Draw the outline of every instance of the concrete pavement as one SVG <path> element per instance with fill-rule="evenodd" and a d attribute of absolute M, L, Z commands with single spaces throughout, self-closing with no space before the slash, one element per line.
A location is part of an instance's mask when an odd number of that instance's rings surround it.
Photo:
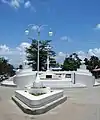
<path fill-rule="evenodd" d="M 14 93 L 15 88 L 1 87 L 0 85 L 0 120 L 100 120 L 100 87 L 88 88 L 77 88 L 67 89 L 63 92 L 68 96 L 68 100 L 64 103 L 60 105 L 46 113 L 42 115 L 35 115 L 35 116 L 24 114 L 20 109 L 11 99 L 11 97 Z"/>

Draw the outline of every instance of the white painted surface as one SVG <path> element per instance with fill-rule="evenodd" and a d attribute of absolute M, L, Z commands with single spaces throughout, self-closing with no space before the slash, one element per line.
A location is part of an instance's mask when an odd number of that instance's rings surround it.
<path fill-rule="evenodd" d="M 17 85 L 12 82 L 14 81 L 10 81 L 6 80 L 0 83 L 3 85 L 11 86 L 15 86 Z"/>
<path fill-rule="evenodd" d="M 46 75 L 52 75 L 52 78 L 50 79 L 61 79 L 61 78 L 57 76 L 57 75 L 52 72 L 54 71 L 47 70 L 47 71 L 41 74 L 40 77 L 40 78 L 45 79 L 46 79 Z"/>
<path fill-rule="evenodd" d="M 43 81 L 43 85 L 51 88 L 60 88 L 73 87 L 85 87 L 85 84 L 79 83 L 78 84 L 74 84 L 70 81 L 62 80 L 41 80 L 42 83 Z"/>
<path fill-rule="evenodd" d="M 87 70 L 85 70 L 79 69 L 75 72 L 78 73 L 86 74 L 93 75 Z"/>
<path fill-rule="evenodd" d="M 38 96 L 34 96 L 28 93 L 29 92 L 24 92 L 24 90 L 19 90 L 15 91 L 15 96 L 20 100 L 26 104 L 28 106 L 32 108 L 38 108 L 43 106 L 60 98 L 63 97 L 63 91 L 61 90 L 57 91 L 53 91 L 53 92 Z"/>
<path fill-rule="evenodd" d="M 33 73 L 34 75 L 34 71 L 32 71 L 32 68 L 29 68 L 20 70 L 19 71 L 17 74 L 17 75 L 21 75 Z"/>
<path fill-rule="evenodd" d="M 95 80 L 91 73 L 88 70 L 84 69 L 78 69 L 78 71 L 54 71 L 50 72 L 52 71 L 45 72 L 41 71 L 39 73 L 43 75 L 40 75 L 42 79 L 40 80 L 42 82 L 43 86 L 45 86 L 53 88 L 74 87 L 81 87 L 85 85 L 88 86 L 86 87 L 93 86 L 95 84 Z M 33 83 L 35 79 L 36 71 L 31 71 L 30 69 L 28 70 L 29 69 L 25 70 L 21 73 L 18 74 L 14 79 L 14 83 L 17 84 L 18 87 L 23 88 L 26 86 L 34 85 L 33 84 Z M 48 74 L 52 74 L 53 76 L 53 78 L 51 79 L 43 79 Z M 71 74 L 71 78 L 65 78 L 66 73 L 67 74 Z M 59 74 L 61 74 L 61 77 L 58 79 Z M 75 72 L 75 76 L 74 78 L 74 74 Z M 79 84 L 79 86 L 77 85 L 76 84 Z M 74 83 L 75 80 L 75 84 Z M 58 75 L 55 75 L 56 74 Z"/>
<path fill-rule="evenodd" d="M 67 82 L 67 84 L 56 84 L 55 82 L 55 85 L 52 81 L 52 84 L 49 80 L 49 83 L 47 80 L 45 83 L 44 81 L 44 86 L 48 86 L 46 87 L 50 86 L 49 87 L 51 86 L 51 88 L 65 88 L 69 87 L 67 88 L 72 87 L 78 87 L 76 88 L 81 87 L 86 87 L 86 85 L 81 83 L 78 83 L 74 84 L 71 82 Z M 14 81 L 3 81 L 2 84 L 4 85 L 11 86 L 15 85 L 14 86 L 16 85 L 12 82 Z M 27 89 L 30 89 L 32 86 L 32 84 L 28 84 L 30 85 L 26 85 Z M 58 81 L 58 83 L 59 83 L 59 82 Z M 22 88 L 22 87 L 21 86 L 21 88 Z"/>
<path fill-rule="evenodd" d="M 72 70 L 71 76 L 71 80 L 74 85 L 74 76 L 75 72 L 73 71 Z"/>
<path fill-rule="evenodd" d="M 23 75 L 20 74 L 16 76 L 13 80 L 14 84 L 16 84 L 18 87 L 23 88 L 26 86 L 30 85 L 31 84 L 32 84 L 36 77 L 36 74 L 34 73 L 29 73 L 27 74 L 21 74 Z"/>
<path fill-rule="evenodd" d="M 95 80 L 95 82 L 94 86 L 99 86 L 100 84 L 100 83 Z"/>
<path fill-rule="evenodd" d="M 91 74 L 87 74 L 81 73 L 76 72 L 75 75 L 75 81 L 76 83 L 80 83 L 84 84 L 88 87 L 92 87 L 95 83 L 95 79 Z"/>

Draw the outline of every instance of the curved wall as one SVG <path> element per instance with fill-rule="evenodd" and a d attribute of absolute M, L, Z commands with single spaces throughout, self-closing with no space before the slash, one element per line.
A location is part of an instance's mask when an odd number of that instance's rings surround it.
<path fill-rule="evenodd" d="M 34 73 L 26 73 L 28 74 L 16 75 L 13 80 L 14 84 L 15 84 L 20 88 L 24 88 L 24 87 L 32 84 L 36 77 L 36 74 Z"/>

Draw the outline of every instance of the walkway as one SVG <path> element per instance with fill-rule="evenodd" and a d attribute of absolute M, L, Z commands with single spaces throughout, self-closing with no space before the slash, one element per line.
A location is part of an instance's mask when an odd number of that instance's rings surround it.
<path fill-rule="evenodd" d="M 14 93 L 14 90 L 15 88 L 0 87 L 0 120 L 100 120 L 100 87 L 90 88 L 89 89 L 85 88 L 80 88 L 74 89 L 76 88 L 70 89 L 66 89 L 64 93 L 68 96 L 68 100 L 64 103 L 61 105 L 60 105 L 52 110 L 46 113 L 47 114 L 31 116 L 23 113 L 16 105 L 11 99 L 11 97 Z"/>

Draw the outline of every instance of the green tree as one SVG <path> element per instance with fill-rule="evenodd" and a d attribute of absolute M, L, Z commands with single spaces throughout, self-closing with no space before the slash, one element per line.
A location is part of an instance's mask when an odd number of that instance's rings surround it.
<path fill-rule="evenodd" d="M 19 65 L 19 69 L 23 69 L 23 65 Z"/>
<path fill-rule="evenodd" d="M 69 71 L 74 71 L 75 70 L 76 72 L 77 68 L 79 68 L 81 64 L 81 61 L 76 53 L 71 54 L 69 57 L 66 57 L 62 66 L 62 69 L 67 71 L 71 70 Z"/>
<path fill-rule="evenodd" d="M 9 74 L 7 75 L 11 76 L 15 74 L 15 71 L 13 69 L 15 68 L 10 64 L 9 64 L 7 60 L 2 57 L 0 59 L 0 74 Z"/>
<path fill-rule="evenodd" d="M 56 67 L 60 67 L 62 66 L 58 63 L 56 63 Z"/>
<path fill-rule="evenodd" d="M 100 62 L 99 58 L 95 56 L 91 56 L 90 59 L 85 58 L 84 60 L 88 70 L 92 73 L 93 76 L 95 76 L 95 78 L 99 78 L 100 76 L 100 72 L 99 71 L 95 71 L 94 73 L 93 69 L 95 69 L 100 68 Z"/>
<path fill-rule="evenodd" d="M 0 74 L 4 74 L 7 73 L 7 62 L 9 61 L 5 60 L 2 56 L 2 58 L 0 58 Z"/>
<path fill-rule="evenodd" d="M 14 66 L 8 63 L 7 66 L 7 73 L 10 77 L 11 76 L 15 75 Z"/>
<path fill-rule="evenodd" d="M 47 48 L 47 46 L 51 46 L 50 45 L 51 40 L 40 40 L 39 43 L 39 69 L 41 70 L 45 70 L 46 69 L 47 57 L 48 53 Z M 28 48 L 26 48 L 27 58 L 27 59 L 29 62 L 29 64 L 32 64 L 33 70 L 37 70 L 37 61 L 38 47 L 38 43 L 36 39 L 32 39 L 32 43 L 30 47 Z M 52 46 L 49 50 L 50 61 L 50 65 L 51 67 L 54 66 L 55 62 L 56 62 L 54 58 L 53 57 L 55 56 L 55 52 L 52 50 Z"/>
<path fill-rule="evenodd" d="M 90 56 L 92 57 L 88 60 L 89 59 L 85 58 L 85 61 L 84 59 L 86 66 L 87 64 L 87 68 L 91 73 L 93 69 L 100 67 L 100 62 L 99 58 L 95 56 Z"/>
<path fill-rule="evenodd" d="M 85 61 L 85 65 L 88 65 L 88 61 L 89 62 L 87 58 L 85 58 L 84 61 Z"/>

